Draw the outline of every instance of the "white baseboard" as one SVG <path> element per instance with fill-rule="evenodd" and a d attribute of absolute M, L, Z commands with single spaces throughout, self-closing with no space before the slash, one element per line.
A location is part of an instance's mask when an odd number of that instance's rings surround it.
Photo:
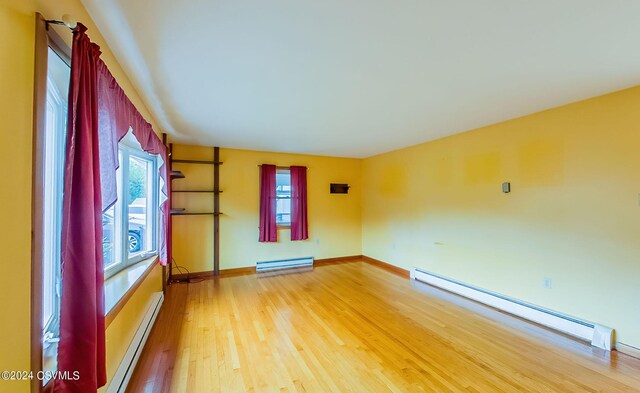
<path fill-rule="evenodd" d="M 617 342 L 615 348 L 618 351 L 627 355 L 640 359 L 640 348 L 637 348 L 623 343 Z"/>
<path fill-rule="evenodd" d="M 413 267 L 411 271 L 410 278 L 438 287 L 523 318 L 589 342 L 593 345 L 604 349 L 611 350 L 613 345 L 613 329 L 577 319 L 572 317 L 495 293 L 478 288 Z"/>
<path fill-rule="evenodd" d="M 152 300 L 138 329 L 114 376 L 111 380 L 107 389 L 107 393 L 125 393 L 127 385 L 147 339 L 164 300 L 164 296 L 162 292 L 157 292 L 152 295 Z"/>

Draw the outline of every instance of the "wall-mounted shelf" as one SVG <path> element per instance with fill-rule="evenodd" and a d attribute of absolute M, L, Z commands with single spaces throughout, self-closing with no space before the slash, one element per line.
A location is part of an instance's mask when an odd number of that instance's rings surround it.
<path fill-rule="evenodd" d="M 175 170 L 171 170 L 170 173 L 170 177 L 172 180 L 175 179 L 185 178 L 185 175 L 180 171 Z"/>
<path fill-rule="evenodd" d="M 181 216 L 200 215 L 207 215 L 218 216 L 224 214 L 220 212 L 189 212 L 183 211 L 181 212 L 172 212 L 171 215 L 174 216 Z"/>
<path fill-rule="evenodd" d="M 224 192 L 221 190 L 172 190 L 172 192 L 179 193 L 211 193 L 218 194 Z"/>
<path fill-rule="evenodd" d="M 173 164 L 188 164 L 209 165 L 213 165 L 213 189 L 207 190 L 191 190 L 187 189 L 175 190 L 171 190 L 172 193 L 184 193 L 211 194 L 213 197 L 213 212 L 190 212 L 185 210 L 185 208 L 171 208 L 171 216 L 212 216 L 214 227 L 213 252 L 213 272 L 215 276 L 219 274 L 220 249 L 219 228 L 219 216 L 223 214 L 220 210 L 219 194 L 223 192 L 220 188 L 219 181 L 219 168 L 223 163 L 220 159 L 220 151 L 219 147 L 213 147 L 213 160 L 173 159 L 173 145 L 169 143 L 169 168 L 171 169 L 170 176 L 171 180 L 185 178 L 185 176 L 180 170 L 173 170 Z M 169 268 L 169 280 L 171 280 L 172 269 L 170 263 Z M 182 183 L 182 187 L 188 187 L 188 186 Z"/>

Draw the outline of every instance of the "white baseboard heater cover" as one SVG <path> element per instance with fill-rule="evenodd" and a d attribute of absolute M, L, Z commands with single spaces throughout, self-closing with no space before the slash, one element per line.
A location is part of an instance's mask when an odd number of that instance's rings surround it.
<path fill-rule="evenodd" d="M 152 295 L 151 303 L 132 341 L 119 366 L 107 389 L 107 393 L 125 393 L 127 385 L 146 342 L 152 327 L 159 312 L 164 299 L 163 292 L 157 292 Z"/>
<path fill-rule="evenodd" d="M 577 319 L 527 303 L 452 280 L 414 267 L 410 272 L 411 278 L 446 290 L 506 312 L 565 333 L 589 342 L 594 346 L 608 350 L 614 348 L 613 335 L 613 329 Z"/>
<path fill-rule="evenodd" d="M 256 272 L 268 271 L 278 269 L 285 269 L 299 267 L 304 267 L 313 266 L 314 258 L 312 257 L 304 257 L 306 258 L 289 259 L 285 260 L 263 261 L 257 262 L 256 267 Z"/>

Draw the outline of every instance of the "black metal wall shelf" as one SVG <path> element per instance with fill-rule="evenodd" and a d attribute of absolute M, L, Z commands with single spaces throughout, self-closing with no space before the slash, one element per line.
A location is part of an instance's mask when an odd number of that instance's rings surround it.
<path fill-rule="evenodd" d="M 170 176 L 171 180 L 185 178 L 185 176 L 181 171 L 175 170 L 171 170 L 170 172 Z"/>

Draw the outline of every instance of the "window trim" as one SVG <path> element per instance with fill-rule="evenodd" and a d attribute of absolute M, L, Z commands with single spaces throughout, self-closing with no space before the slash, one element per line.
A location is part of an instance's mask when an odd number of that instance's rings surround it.
<path fill-rule="evenodd" d="M 64 170 L 64 163 L 58 167 L 53 168 L 54 174 L 54 188 L 60 189 L 60 193 L 52 196 L 54 207 L 61 206 L 62 190 L 64 186 L 63 180 Z M 56 342 L 47 339 L 47 331 L 51 325 L 58 321 L 60 306 L 60 302 L 56 301 L 53 310 L 53 316 L 46 322 L 42 325 L 43 335 L 43 344 L 45 351 L 48 346 L 47 343 Z M 59 154 L 64 157 L 65 134 L 53 136 L 53 154 L 57 156 Z M 58 106 L 66 105 L 54 83 L 47 77 L 47 94 L 46 99 L 48 99 L 48 93 L 52 92 Z M 52 274 L 54 282 L 51 284 L 56 288 L 57 296 L 61 297 L 61 288 L 59 287 L 61 272 L 62 271 L 58 270 Z M 56 232 L 60 233 L 62 224 L 61 219 L 62 214 L 58 215 L 54 212 L 53 222 Z M 61 244 L 52 244 L 53 256 L 61 257 Z M 47 136 L 44 134 L 44 147 L 43 158 L 46 159 L 46 154 Z M 44 269 L 42 275 L 42 288 L 44 289 L 45 280 Z M 42 239 L 42 250 L 46 243 L 46 239 Z M 66 123 L 65 119 L 62 118 L 57 121 Z M 65 107 L 63 117 L 66 117 L 67 111 Z M 58 55 L 54 48 L 50 47 L 52 51 Z M 47 175 L 43 173 L 43 183 Z M 44 232 L 44 223 L 40 230 Z M 44 213 L 44 199 L 43 201 L 43 215 Z M 44 267 L 44 260 L 42 262 Z M 44 291 L 42 295 L 44 298 Z"/>
<path fill-rule="evenodd" d="M 43 337 L 44 327 L 42 322 L 43 308 L 43 248 L 44 176 L 46 129 L 46 110 L 48 67 L 48 51 L 50 47 L 67 65 L 71 65 L 71 49 L 59 35 L 52 28 L 48 28 L 45 19 L 41 14 L 36 12 L 35 17 L 34 74 L 32 150 L 32 176 L 31 227 L 32 232 L 31 251 L 31 327 L 30 331 L 31 353 L 31 370 L 35 373 L 43 370 L 43 358 L 44 352 Z M 31 381 L 31 392 L 40 392 L 52 386 L 34 377 Z"/>
<path fill-rule="evenodd" d="M 289 193 L 289 197 L 278 198 L 277 191 L 277 181 L 276 184 L 276 227 L 285 229 L 291 227 L 291 217 L 288 222 L 279 223 L 277 219 L 277 200 L 287 200 L 291 201 L 292 197 L 290 189 Z M 289 175 L 289 184 L 291 188 L 291 183 L 290 178 L 291 174 L 290 167 L 276 167 L 276 175 L 285 173 Z M 290 217 L 292 215 L 289 213 Z"/>
<path fill-rule="evenodd" d="M 158 156 L 150 154 L 138 148 L 129 145 L 121 141 L 118 145 L 118 154 L 122 176 L 118 192 L 118 198 L 120 209 L 116 207 L 114 213 L 114 221 L 117 227 L 119 221 L 119 227 L 115 233 L 120 235 L 120 262 L 111 266 L 104 271 L 104 275 L 105 281 L 111 278 L 126 269 L 140 262 L 152 258 L 159 256 L 159 209 L 160 187 L 158 168 Z M 133 156 L 151 162 L 151 168 L 149 174 L 153 181 L 152 187 L 153 189 L 151 204 L 152 208 L 147 210 L 147 214 L 152 213 L 151 221 L 154 222 L 151 241 L 154 247 L 151 251 L 137 253 L 134 257 L 129 256 L 128 245 L 128 220 L 123 219 L 128 216 L 128 208 L 130 203 L 126 187 L 129 181 L 129 158 Z M 121 215 L 120 220 L 116 220 L 116 215 Z"/>

